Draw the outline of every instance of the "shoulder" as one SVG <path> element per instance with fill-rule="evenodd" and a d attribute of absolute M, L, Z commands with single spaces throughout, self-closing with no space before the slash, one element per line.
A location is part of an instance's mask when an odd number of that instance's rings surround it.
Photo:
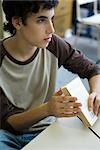
<path fill-rule="evenodd" d="M 4 39 L 0 39 L 0 66 L 1 66 L 3 59 L 5 55 L 5 51 L 3 45 L 3 43 Z"/>
<path fill-rule="evenodd" d="M 47 48 L 47 49 L 57 57 L 59 57 L 60 55 L 60 57 L 67 52 L 68 54 L 70 51 L 71 47 L 72 46 L 68 43 L 62 38 L 55 34 L 53 34 L 52 39 Z"/>
<path fill-rule="evenodd" d="M 63 64 L 65 60 L 69 59 L 69 58 L 72 54 L 73 52 L 74 54 L 74 50 L 69 43 L 62 38 L 55 34 L 52 36 L 52 39 L 47 48 L 51 53 L 55 55 L 55 57 L 57 57 L 59 65 L 60 68 L 61 64 Z"/>

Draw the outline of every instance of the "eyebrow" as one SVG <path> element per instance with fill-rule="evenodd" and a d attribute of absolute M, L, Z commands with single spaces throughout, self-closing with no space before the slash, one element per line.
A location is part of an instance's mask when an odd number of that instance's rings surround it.
<path fill-rule="evenodd" d="M 36 18 L 40 19 L 43 18 L 47 19 L 47 17 L 45 16 L 40 16 Z"/>
<path fill-rule="evenodd" d="M 43 19 L 41 18 L 48 19 L 48 17 L 44 16 L 40 16 L 36 18 L 39 19 Z M 54 17 L 53 15 L 51 19 L 55 18 Z"/>

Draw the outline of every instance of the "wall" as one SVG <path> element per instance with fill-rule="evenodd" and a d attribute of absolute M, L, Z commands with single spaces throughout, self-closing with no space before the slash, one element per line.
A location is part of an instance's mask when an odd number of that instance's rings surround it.
<path fill-rule="evenodd" d="M 71 28 L 72 24 L 72 12 L 73 0 L 59 0 L 59 3 L 56 9 L 55 10 L 55 18 L 54 23 L 55 27 L 55 31 L 59 36 L 64 37 L 65 31 L 70 28 Z"/>

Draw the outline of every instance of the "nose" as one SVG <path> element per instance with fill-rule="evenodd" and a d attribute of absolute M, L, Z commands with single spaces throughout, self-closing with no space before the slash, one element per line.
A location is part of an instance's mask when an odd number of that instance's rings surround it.
<path fill-rule="evenodd" d="M 55 32 L 54 26 L 52 21 L 51 20 L 48 24 L 47 29 L 47 33 L 50 34 Z"/>

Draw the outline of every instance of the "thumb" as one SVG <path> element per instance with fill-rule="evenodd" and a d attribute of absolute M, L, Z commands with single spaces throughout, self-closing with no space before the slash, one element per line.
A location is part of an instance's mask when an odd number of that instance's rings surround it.
<path fill-rule="evenodd" d="M 93 109 L 93 105 L 96 95 L 95 91 L 94 93 L 93 91 L 89 96 L 88 101 L 88 107 L 89 111 L 92 111 Z"/>
<path fill-rule="evenodd" d="M 53 94 L 53 96 L 59 96 L 63 94 L 62 89 L 61 91 L 61 87 L 58 91 Z"/>

